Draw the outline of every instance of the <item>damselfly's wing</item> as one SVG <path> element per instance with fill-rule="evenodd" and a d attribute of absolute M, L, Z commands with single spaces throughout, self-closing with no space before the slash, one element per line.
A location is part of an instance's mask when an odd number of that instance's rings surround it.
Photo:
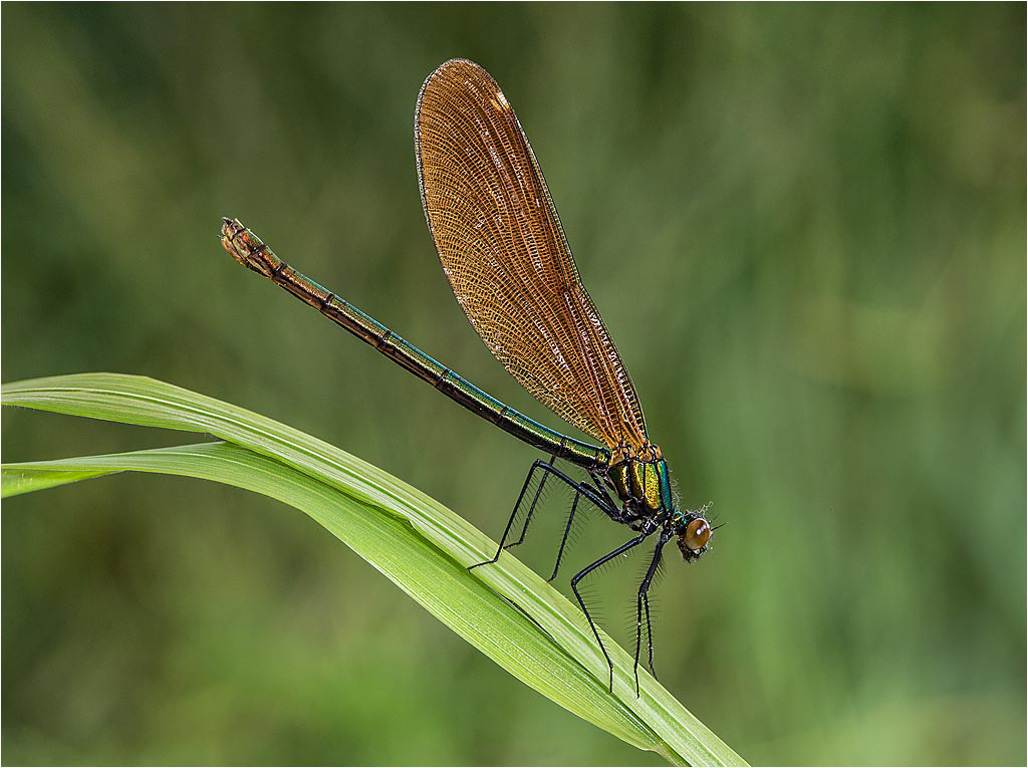
<path fill-rule="evenodd" d="M 627 370 L 579 275 L 538 163 L 514 112 L 491 75 L 472 61 L 457 59 L 446 62 L 428 77 L 420 93 L 415 118 L 415 133 L 421 194 L 429 226 L 447 276 L 462 308 L 487 346 L 516 380 L 554 413 L 615 450 L 641 450 L 647 442 L 643 413 Z"/>

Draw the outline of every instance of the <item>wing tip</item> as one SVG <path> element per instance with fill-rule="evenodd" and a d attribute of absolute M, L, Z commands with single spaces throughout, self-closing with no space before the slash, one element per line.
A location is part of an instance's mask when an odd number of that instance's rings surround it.
<path fill-rule="evenodd" d="M 418 179 L 418 185 L 424 213 L 429 230 L 433 232 L 432 222 L 428 206 L 424 181 L 421 141 L 421 117 L 424 98 L 427 90 L 431 83 L 439 76 L 456 68 L 467 67 L 477 74 L 481 75 L 493 83 L 499 92 L 499 87 L 492 76 L 478 63 L 466 57 L 454 57 L 446 60 L 435 68 L 425 79 L 418 93 L 414 115 L 414 128 L 415 162 Z"/>
<path fill-rule="evenodd" d="M 424 94 L 428 86 L 436 77 L 445 72 L 458 67 L 467 66 L 478 72 L 488 74 L 484 68 L 476 62 L 466 57 L 454 57 L 444 61 L 439 65 L 427 76 L 422 85 L 419 93 L 417 111 L 419 111 Z"/>

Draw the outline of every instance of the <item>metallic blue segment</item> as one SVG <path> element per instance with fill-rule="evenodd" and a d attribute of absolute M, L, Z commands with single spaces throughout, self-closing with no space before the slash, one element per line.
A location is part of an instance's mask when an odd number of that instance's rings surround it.
<path fill-rule="evenodd" d="M 336 297 L 330 304 L 334 306 L 342 305 L 341 308 L 351 315 L 355 316 L 368 325 L 375 328 L 380 329 L 383 333 L 389 330 L 388 328 L 373 318 L 363 312 L 348 302 L 340 298 Z"/>
<path fill-rule="evenodd" d="M 665 459 L 660 459 L 657 466 L 660 485 L 661 500 L 664 510 L 670 510 L 673 508 L 673 502 L 670 478 Z"/>
<path fill-rule="evenodd" d="M 583 462 L 585 466 L 600 466 L 609 462 L 609 454 L 605 449 L 576 440 L 549 428 L 511 408 L 451 371 L 447 371 L 440 383 L 441 387 L 449 385 L 475 404 L 492 421 L 517 437 L 547 452 L 572 461 Z"/>
<path fill-rule="evenodd" d="M 564 435 L 508 407 L 506 417 L 521 424 L 534 432 L 540 433 L 557 442 L 564 438 L 569 446 L 577 444 L 584 447 L 587 445 Z M 503 403 L 467 381 L 462 379 L 465 386 L 477 397 L 488 402 L 499 410 L 506 407 Z M 456 374 L 450 373 L 452 377 L 459 378 Z"/>
<path fill-rule="evenodd" d="M 445 370 L 444 366 L 433 358 L 422 351 L 400 336 L 392 335 L 389 340 L 389 343 L 403 350 L 409 357 L 418 361 L 425 367 L 441 373 Z"/>

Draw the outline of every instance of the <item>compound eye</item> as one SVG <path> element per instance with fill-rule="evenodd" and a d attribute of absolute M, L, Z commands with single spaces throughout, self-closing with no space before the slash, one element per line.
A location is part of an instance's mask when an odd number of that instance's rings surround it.
<path fill-rule="evenodd" d="M 711 536 L 711 528 L 708 522 L 702 518 L 698 518 L 691 521 L 687 527 L 684 536 L 684 540 L 687 547 L 693 551 L 698 551 L 703 549 L 709 541 Z"/>

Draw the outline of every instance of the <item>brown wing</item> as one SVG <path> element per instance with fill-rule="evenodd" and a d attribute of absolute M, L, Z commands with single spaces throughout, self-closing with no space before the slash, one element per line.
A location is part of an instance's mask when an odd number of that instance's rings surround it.
<path fill-rule="evenodd" d="M 529 392 L 561 418 L 614 449 L 619 445 L 640 450 L 647 444 L 644 418 L 633 385 L 612 339 L 582 283 L 536 158 L 512 108 L 489 73 L 470 60 L 452 59 L 428 76 L 419 96 L 415 119 L 415 137 L 421 193 L 429 228 L 456 297 L 479 335 L 508 372 Z"/>

